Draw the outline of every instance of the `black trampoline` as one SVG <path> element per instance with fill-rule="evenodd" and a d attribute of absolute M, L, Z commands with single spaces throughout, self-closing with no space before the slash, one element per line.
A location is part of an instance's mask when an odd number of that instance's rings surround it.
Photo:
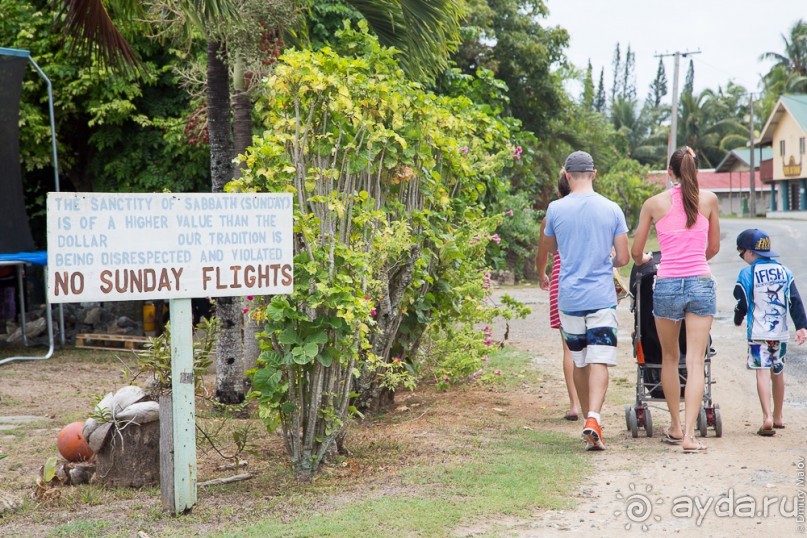
<path fill-rule="evenodd" d="M 24 345 L 29 345 L 26 329 L 26 302 L 24 280 L 25 267 L 32 264 L 43 266 L 47 275 L 47 251 L 37 250 L 32 236 L 24 198 L 19 140 L 19 115 L 23 81 L 28 65 L 32 66 L 47 84 L 51 133 L 52 157 L 55 191 L 60 191 L 58 172 L 52 87 L 51 82 L 26 50 L 0 48 L 0 80 L 4 81 L 0 88 L 0 187 L 4 195 L 0 198 L 0 267 L 7 266 L 15 268 L 19 298 L 19 318 Z M 51 307 L 46 295 L 46 320 L 49 349 L 43 356 L 17 356 L 0 359 L 0 365 L 19 360 L 39 360 L 51 358 L 54 350 L 54 333 Z M 61 344 L 65 344 L 63 312 L 60 304 L 58 308 L 59 331 Z"/>

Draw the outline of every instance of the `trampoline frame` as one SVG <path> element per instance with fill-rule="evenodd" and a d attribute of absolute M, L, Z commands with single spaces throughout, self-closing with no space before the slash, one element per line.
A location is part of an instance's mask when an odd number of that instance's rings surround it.
<path fill-rule="evenodd" d="M 51 134 L 52 156 L 55 190 L 60 192 L 60 184 L 58 172 L 58 161 L 52 83 L 27 50 L 6 48 L 0 47 L 0 56 L 12 56 L 26 58 L 45 82 L 47 86 Z M 46 289 L 46 322 L 48 329 L 48 336 L 49 348 L 46 354 L 41 356 L 14 356 L 0 360 L 0 366 L 14 361 L 35 360 L 42 360 L 49 359 L 54 353 L 54 335 L 51 305 L 48 299 Z M 25 297 L 23 281 L 23 267 L 30 262 L 23 260 L 0 261 L 0 266 L 9 266 L 13 265 L 16 267 L 20 300 L 20 317 L 24 345 L 28 346 L 28 340 L 25 329 L 26 322 Z M 61 346 L 65 345 L 64 319 L 63 306 L 59 303 L 58 308 L 59 331 Z M 44 265 L 45 283 L 47 289 L 47 265 Z"/>

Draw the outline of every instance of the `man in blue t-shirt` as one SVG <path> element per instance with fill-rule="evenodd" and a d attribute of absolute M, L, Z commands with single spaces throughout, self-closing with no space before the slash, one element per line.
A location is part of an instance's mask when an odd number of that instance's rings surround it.
<path fill-rule="evenodd" d="M 558 251 L 562 260 L 559 281 L 559 308 L 563 336 L 571 352 L 576 366 L 574 376 L 575 384 L 586 418 L 582 438 L 586 443 L 586 450 L 605 450 L 600 421 L 600 414 L 609 382 L 608 366 L 616 365 L 617 347 L 617 300 L 612 270 L 629 262 L 627 227 L 624 216 L 618 205 L 595 192 L 592 185 L 596 174 L 592 157 L 587 152 L 577 151 L 568 156 L 565 166 L 571 194 L 550 204 L 547 210 L 545 233 L 552 252 Z"/>

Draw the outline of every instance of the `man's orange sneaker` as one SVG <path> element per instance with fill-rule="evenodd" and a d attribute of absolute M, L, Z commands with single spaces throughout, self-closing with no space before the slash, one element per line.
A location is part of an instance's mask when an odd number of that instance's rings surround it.
<path fill-rule="evenodd" d="M 601 428 L 596 419 L 589 417 L 586 421 L 582 434 L 582 438 L 586 443 L 586 450 L 605 450 L 605 446 L 602 434 Z"/>

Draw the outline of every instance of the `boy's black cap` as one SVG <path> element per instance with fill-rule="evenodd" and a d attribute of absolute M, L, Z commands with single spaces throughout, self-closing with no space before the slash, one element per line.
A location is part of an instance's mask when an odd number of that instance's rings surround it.
<path fill-rule="evenodd" d="M 747 229 L 740 233 L 737 238 L 737 248 L 752 251 L 760 256 L 770 258 L 779 256 L 779 254 L 770 250 L 770 246 L 771 242 L 769 236 L 763 231 L 759 229 Z"/>
<path fill-rule="evenodd" d="M 583 151 L 575 151 L 568 156 L 565 162 L 565 166 L 564 167 L 567 172 L 594 172 L 595 170 L 593 160 L 590 154 Z"/>

